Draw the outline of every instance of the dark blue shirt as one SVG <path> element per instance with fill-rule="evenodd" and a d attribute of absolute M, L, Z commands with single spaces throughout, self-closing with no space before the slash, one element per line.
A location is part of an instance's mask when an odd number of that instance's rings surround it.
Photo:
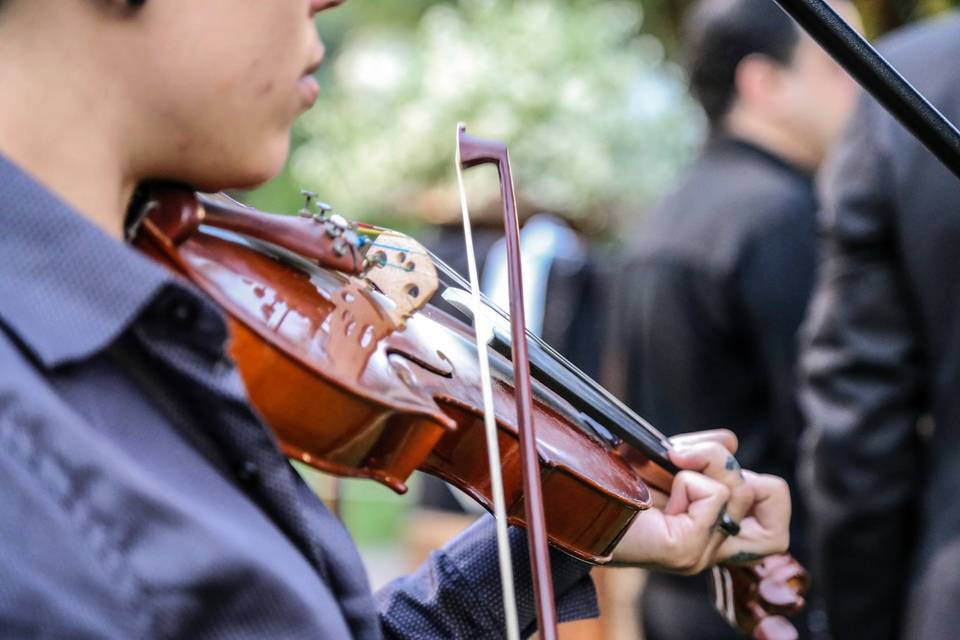
<path fill-rule="evenodd" d="M 343 526 L 306 487 L 248 404 L 242 382 L 226 353 L 227 327 L 218 309 L 188 284 L 107 235 L 0 156 L 0 504 L 0 629 L 3 635 L 59 637 L 344 637 L 492 638 L 504 635 L 492 519 L 486 516 L 412 574 L 372 595 L 359 555 Z M 598 615 L 588 566 L 554 551 L 552 564 L 561 620 Z M 535 626 L 525 533 L 511 529 L 521 624 L 529 634 Z"/>

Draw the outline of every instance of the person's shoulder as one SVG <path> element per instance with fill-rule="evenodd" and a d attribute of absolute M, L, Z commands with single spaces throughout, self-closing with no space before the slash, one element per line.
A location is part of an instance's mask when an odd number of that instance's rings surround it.
<path fill-rule="evenodd" d="M 947 13 L 911 24 L 894 31 L 879 39 L 876 44 L 877 49 L 895 65 L 912 82 L 917 82 L 930 75 L 943 75 L 956 76 L 956 65 L 952 58 L 943 58 L 939 56 L 960 54 L 960 10 L 955 10 Z M 918 77 L 911 77 L 914 73 Z"/>
<path fill-rule="evenodd" d="M 781 225 L 790 221 L 801 222 L 808 220 L 818 209 L 813 179 L 787 169 L 774 172 L 769 172 L 757 179 L 755 188 L 744 194 L 742 216 L 744 225 L 750 233 L 755 229 Z"/>
<path fill-rule="evenodd" d="M 960 51 L 960 11 L 955 10 L 928 19 L 915 22 L 894 31 L 877 40 L 876 47 L 882 54 L 895 61 L 907 62 L 914 59 L 929 64 L 933 61 L 931 57 L 931 46 L 934 50 L 944 48 Z M 951 69 L 955 67 L 951 64 L 944 64 Z"/>
<path fill-rule="evenodd" d="M 761 230 L 772 227 L 778 227 L 789 221 L 802 223 L 814 213 L 817 206 L 812 179 L 776 155 L 745 143 L 732 143 L 727 149 L 706 158 L 702 172 L 705 180 L 690 185 L 690 195 L 702 204 L 703 225 L 712 236 L 736 238 L 738 242 L 754 236 Z"/>
<path fill-rule="evenodd" d="M 751 158 L 727 149 L 721 150 L 708 146 L 698 158 L 682 175 L 670 191 L 666 194 L 652 211 L 645 226 L 648 230 L 661 231 L 675 237 L 679 225 L 688 231 L 699 227 L 718 216 L 729 218 L 737 215 L 743 198 L 750 198 L 757 188 L 768 192 L 772 188 L 769 168 Z"/>
<path fill-rule="evenodd" d="M 941 189 L 950 189 L 955 183 L 950 175 L 939 170 L 937 161 L 924 146 L 875 100 L 863 95 L 847 128 L 832 150 L 819 178 L 819 189 L 824 207 L 824 224 L 832 228 L 837 222 L 834 212 L 852 213 L 854 209 L 839 206 L 838 202 L 850 199 L 852 203 L 864 196 L 873 200 L 871 207 L 855 207 L 880 221 L 878 203 L 914 201 L 918 175 L 935 181 Z M 955 122 L 960 118 L 960 78 L 955 61 L 960 57 L 960 9 L 909 25 L 883 37 L 877 43 L 877 48 L 886 59 L 945 116 Z"/>
<path fill-rule="evenodd" d="M 708 150 L 685 174 L 674 190 L 666 196 L 637 229 L 636 254 L 692 263 L 708 264 L 717 269 L 733 265 L 746 244 L 766 229 L 778 229 L 792 221 L 795 227 L 811 226 L 817 209 L 813 185 L 783 163 L 751 149 Z"/>
<path fill-rule="evenodd" d="M 876 48 L 896 69 L 909 82 L 949 118 L 956 119 L 960 111 L 960 75 L 954 62 L 960 55 L 960 10 L 955 10 L 905 26 L 880 38 L 876 43 Z M 884 150 L 890 154 L 902 155 L 904 143 L 915 150 L 920 144 L 876 101 L 863 95 L 845 133 L 837 144 L 837 148 L 851 147 L 854 164 L 863 156 L 861 147 L 869 147 L 871 151 Z"/>

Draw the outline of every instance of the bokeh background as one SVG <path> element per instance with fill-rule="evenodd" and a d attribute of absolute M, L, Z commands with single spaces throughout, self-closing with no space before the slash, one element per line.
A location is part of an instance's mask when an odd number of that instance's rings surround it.
<path fill-rule="evenodd" d="M 510 146 L 523 211 L 547 210 L 564 216 L 590 235 L 612 237 L 669 185 L 704 135 L 704 119 L 687 95 L 681 67 L 680 20 L 690 0 L 462 0 L 355 0 L 317 20 L 329 54 L 321 72 L 322 93 L 316 105 L 296 126 L 291 157 L 281 177 L 244 197 L 255 206 L 275 211 L 295 211 L 301 203 L 300 188 L 312 189 L 349 216 L 408 229 L 452 220 L 459 213 L 452 186 L 453 130 L 463 120 L 475 134 L 502 139 Z M 903 24 L 944 10 L 958 0 L 857 0 L 871 39 Z"/>
<path fill-rule="evenodd" d="M 522 217 L 545 211 L 564 219 L 589 245 L 592 256 L 611 261 L 637 221 L 692 158 L 705 134 L 705 119 L 688 94 L 682 67 L 680 20 L 689 0 L 388 0 L 354 0 L 333 12 L 320 14 L 318 27 L 327 47 L 327 60 L 319 74 L 322 88 L 318 103 L 296 123 L 289 162 L 278 179 L 240 198 L 264 210 L 291 214 L 302 206 L 301 189 L 313 191 L 346 217 L 398 228 L 429 243 L 439 228 L 452 228 L 459 216 L 453 168 L 455 124 L 463 120 L 473 134 L 504 140 L 510 147 Z M 370 481 L 338 482 L 299 467 L 323 497 L 336 504 L 366 556 L 375 585 L 410 569 L 428 550 L 463 525 L 464 517 L 429 514 L 420 509 L 423 480 L 415 477 L 410 496 L 397 496 Z M 605 621 L 567 637 L 637 638 L 629 607 L 643 576 L 612 572 L 603 574 Z M 869 38 L 948 8 L 960 0 L 857 0 Z M 499 212 L 495 179 L 481 171 L 468 177 L 473 214 L 494 233 Z"/>

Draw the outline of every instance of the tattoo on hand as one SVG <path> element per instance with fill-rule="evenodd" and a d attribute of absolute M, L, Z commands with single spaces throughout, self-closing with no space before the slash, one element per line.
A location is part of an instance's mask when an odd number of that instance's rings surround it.
<path fill-rule="evenodd" d="M 742 468 L 738 461 L 733 455 L 729 455 L 726 461 L 725 465 L 726 471 L 732 471 L 736 470 L 739 474 L 742 479 L 743 477 Z"/>
<path fill-rule="evenodd" d="M 735 554 L 725 561 L 725 563 L 737 565 L 740 564 L 748 564 L 756 562 L 763 559 L 764 556 L 756 553 L 742 551 Z"/>

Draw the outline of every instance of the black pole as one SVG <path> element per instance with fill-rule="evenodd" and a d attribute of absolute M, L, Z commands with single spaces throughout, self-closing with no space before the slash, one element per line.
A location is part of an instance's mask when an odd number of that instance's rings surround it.
<path fill-rule="evenodd" d="M 789 15 L 866 90 L 894 117 L 919 140 L 950 170 L 960 179 L 960 131 L 935 108 L 884 59 L 870 44 L 855 31 L 823 0 L 774 0 Z"/>

